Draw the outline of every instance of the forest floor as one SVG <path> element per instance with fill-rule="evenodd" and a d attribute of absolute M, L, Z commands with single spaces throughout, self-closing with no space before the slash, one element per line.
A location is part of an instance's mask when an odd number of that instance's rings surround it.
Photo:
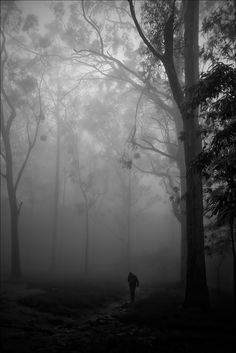
<path fill-rule="evenodd" d="M 48 282 L 35 282 L 19 283 L 2 282 L 1 289 L 0 307 L 1 311 L 0 321 L 1 331 L 1 352 L 8 353 L 52 353 L 56 352 L 71 353 L 172 353 L 199 353 L 220 352 L 230 353 L 235 351 L 236 343 L 235 321 L 233 316 L 231 299 L 225 294 L 220 296 L 213 293 L 212 299 L 213 305 L 211 310 L 207 312 L 196 310 L 184 310 L 181 304 L 183 300 L 183 293 L 177 286 L 169 285 L 143 287 L 137 290 L 137 299 L 134 304 L 130 304 L 126 286 L 105 281 L 98 283 L 84 281 L 80 283 L 65 282 L 57 282 L 52 285 Z"/>

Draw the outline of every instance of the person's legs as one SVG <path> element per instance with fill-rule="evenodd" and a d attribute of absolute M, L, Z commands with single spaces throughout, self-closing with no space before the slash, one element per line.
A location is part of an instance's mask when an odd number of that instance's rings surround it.
<path fill-rule="evenodd" d="M 134 302 L 135 298 L 135 287 L 130 287 L 130 298 L 131 302 Z"/>

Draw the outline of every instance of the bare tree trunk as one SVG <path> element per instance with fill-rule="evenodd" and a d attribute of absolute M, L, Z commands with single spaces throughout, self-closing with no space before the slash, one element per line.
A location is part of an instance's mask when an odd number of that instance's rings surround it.
<path fill-rule="evenodd" d="M 224 255 L 221 255 L 221 258 L 218 264 L 217 265 L 217 290 L 219 294 L 221 291 L 221 280 L 220 271 L 226 254 L 222 254 Z"/>
<path fill-rule="evenodd" d="M 89 231 L 90 233 L 89 224 L 89 212 L 90 208 L 88 194 L 87 196 L 86 186 L 83 186 L 83 182 L 81 174 L 81 169 L 79 152 L 78 147 L 78 141 L 76 137 L 74 135 L 74 154 L 76 163 L 76 167 L 78 174 L 78 184 L 83 196 L 84 201 L 85 213 L 85 248 L 84 267 L 85 275 L 88 275 L 89 269 Z"/>
<path fill-rule="evenodd" d="M 11 275 L 10 273 L 11 279 L 19 279 L 21 276 L 20 251 L 19 246 L 18 224 L 19 212 L 16 196 L 16 191 L 14 186 L 13 173 L 13 169 L 12 152 L 9 139 L 11 137 L 5 133 L 3 135 L 6 154 L 6 171 L 7 179 L 6 177 L 10 209 L 11 229 Z"/>
<path fill-rule="evenodd" d="M 186 278 L 187 256 L 187 238 L 186 203 L 186 172 L 184 154 L 185 156 L 183 143 L 178 138 L 178 150 L 177 165 L 179 170 L 180 178 L 180 213 L 181 235 L 181 241 L 180 254 L 181 258 L 180 267 L 180 283 L 184 288 L 186 284 Z M 183 131 L 183 124 L 180 116 L 179 111 L 176 111 L 175 124 L 177 136 Z"/>
<path fill-rule="evenodd" d="M 61 135 L 60 126 L 59 105 L 59 103 L 57 99 L 56 114 L 56 155 L 55 176 L 54 201 L 53 208 L 53 216 L 52 243 L 51 263 L 51 267 L 52 271 L 54 271 L 56 267 L 57 248 L 58 246 L 58 222 L 59 200 L 59 187 L 60 179 L 59 181 L 61 153 L 60 133 Z"/>
<path fill-rule="evenodd" d="M 131 169 L 129 169 L 128 172 L 128 179 L 127 198 L 127 263 L 128 271 L 131 271 Z"/>
<path fill-rule="evenodd" d="M 86 237 L 85 254 L 85 273 L 87 276 L 89 269 L 89 207 L 87 197 L 88 196 L 84 195 L 85 201 L 85 225 Z"/>
<path fill-rule="evenodd" d="M 181 255 L 180 274 L 180 282 L 183 287 L 185 287 L 186 281 L 186 277 L 187 257 L 187 240 L 186 213 L 186 204 L 184 199 L 182 202 L 181 200 Z M 181 188 L 181 190 L 186 190 L 186 187 L 182 185 Z"/>
<path fill-rule="evenodd" d="M 235 247 L 234 230 L 234 217 L 232 216 L 230 220 L 230 233 L 232 246 L 233 264 L 233 288 L 234 304 L 235 314 L 236 312 L 236 254 Z"/>
<path fill-rule="evenodd" d="M 191 164 L 201 150 L 201 142 L 198 123 L 198 110 L 189 107 L 183 118 L 184 131 L 185 133 L 184 138 L 187 192 L 186 197 L 187 221 L 187 274 L 186 283 L 185 306 L 209 306 L 209 301 L 208 292 L 206 282 L 205 257 L 204 250 L 203 206 L 203 201 L 201 175 L 196 171 L 191 169 Z M 199 1 L 184 1 L 185 44 L 185 82 L 186 90 L 198 82 L 199 78 L 199 59 L 198 44 L 199 22 Z M 188 92 L 186 95 L 186 103 L 192 98 Z"/>

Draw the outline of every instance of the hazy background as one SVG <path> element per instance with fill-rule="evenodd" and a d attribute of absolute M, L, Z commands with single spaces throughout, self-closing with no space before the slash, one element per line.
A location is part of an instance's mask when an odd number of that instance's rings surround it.
<path fill-rule="evenodd" d="M 129 145 L 129 138 L 136 124 L 136 133 L 138 144 L 145 139 L 167 153 L 169 149 L 162 143 L 168 137 L 174 151 L 177 143 L 173 120 L 159 106 L 141 93 L 139 77 L 131 77 L 120 70 L 116 64 L 86 55 L 76 57 L 75 50 L 96 50 L 100 41 L 95 30 L 84 18 L 80 1 L 17 1 L 18 10 L 11 14 L 12 27 L 8 29 L 7 46 L 12 66 L 8 68 L 7 85 L 17 106 L 17 114 L 11 134 L 14 156 L 14 171 L 16 176 L 27 150 L 29 136 L 33 136 L 35 127 L 35 115 L 43 113 L 36 142 L 22 176 L 18 189 L 17 198 L 22 204 L 19 221 L 20 247 L 22 271 L 25 275 L 50 275 L 75 278 L 85 275 L 86 243 L 88 238 L 88 262 L 87 275 L 95 275 L 126 279 L 128 271 L 132 270 L 143 282 L 153 280 L 159 282 L 180 280 L 181 241 L 180 224 L 173 212 L 172 200 L 176 196 L 173 187 L 179 188 L 180 176 L 175 162 L 162 154 Z M 143 61 L 138 52 L 140 40 L 132 25 L 130 17 L 124 12 L 119 14 L 114 6 L 127 8 L 125 2 L 95 1 L 85 6 L 87 12 L 100 28 L 108 55 L 112 55 L 142 75 Z M 1 179 L 1 273 L 3 277 L 10 273 L 10 234 L 8 201 L 5 180 Z M 219 260 L 217 256 L 207 257 L 209 285 L 217 286 L 217 271 Z M 228 267 L 230 261 L 226 258 L 221 268 L 227 275 L 221 277 L 221 286 L 228 287 L 231 283 Z M 165 80 L 161 71 L 154 84 L 162 93 L 166 91 Z M 210 2 L 202 2 L 202 18 Z M 126 161 L 132 161 L 132 169 L 127 168 Z M 136 3 L 139 17 L 140 3 Z M 90 229 L 86 229 L 86 214 L 88 223 Z M 21 22 L 20 27 L 16 24 L 19 18 Z M 52 265 L 52 255 L 55 261 Z"/>

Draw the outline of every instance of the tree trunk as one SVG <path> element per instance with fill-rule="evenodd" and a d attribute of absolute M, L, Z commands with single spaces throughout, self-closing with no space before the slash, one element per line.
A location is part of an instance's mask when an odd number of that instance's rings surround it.
<path fill-rule="evenodd" d="M 86 212 L 85 219 L 85 225 L 86 237 L 85 254 L 85 273 L 87 276 L 88 272 L 89 268 L 88 269 L 89 261 L 89 207 L 87 197 L 88 196 L 84 195 L 85 201 L 85 214 Z"/>
<path fill-rule="evenodd" d="M 128 172 L 128 179 L 127 198 L 127 266 L 128 272 L 131 271 L 131 169 L 129 169 Z"/>
<path fill-rule="evenodd" d="M 186 198 L 187 220 L 187 272 L 186 283 L 185 306 L 196 306 L 207 307 L 209 303 L 208 291 L 206 281 L 204 246 L 203 209 L 203 201 L 201 175 L 196 171 L 191 169 L 191 164 L 201 150 L 201 142 L 198 123 L 198 111 L 191 108 L 185 110 L 185 115 L 183 116 L 184 134 L 185 161 L 186 169 L 186 186 L 187 191 Z M 187 89 L 197 83 L 199 79 L 199 59 L 198 44 L 199 22 L 199 0 L 190 1 L 184 0 L 185 46 L 185 85 Z M 186 95 L 186 103 L 192 98 L 188 92 Z"/>
<path fill-rule="evenodd" d="M 187 236 L 186 217 L 186 210 L 185 201 L 181 201 L 181 254 L 180 273 L 180 282 L 183 288 L 186 284 L 186 276 L 187 256 Z"/>
<path fill-rule="evenodd" d="M 190 306 L 205 307 L 209 306 L 209 299 L 206 281 L 206 276 L 204 246 L 203 215 L 203 207 L 201 177 L 199 173 L 190 169 L 191 163 L 195 158 L 201 149 L 201 142 L 198 127 L 198 113 L 192 109 L 186 110 L 186 104 L 190 98 L 189 94 L 185 95 L 176 72 L 173 55 L 174 43 L 174 10 L 166 22 L 164 30 L 164 43 L 165 47 L 164 54 L 159 53 L 146 38 L 138 22 L 136 17 L 132 0 L 128 0 L 129 2 L 131 15 L 138 31 L 144 42 L 156 58 L 162 62 L 166 72 L 173 97 L 179 109 L 183 123 L 183 133 L 185 157 L 186 177 L 186 209 L 187 231 L 187 267 L 186 286 L 185 305 Z M 184 57 L 185 61 L 185 82 L 186 88 L 190 87 L 198 81 L 198 63 L 199 59 L 198 46 L 198 42 L 199 0 L 184 0 L 185 49 Z"/>
<path fill-rule="evenodd" d="M 234 230 L 234 218 L 232 215 L 230 222 L 230 233 L 232 246 L 233 264 L 233 288 L 234 304 L 234 308 L 236 314 L 236 254 L 235 247 Z"/>
<path fill-rule="evenodd" d="M 17 206 L 16 197 L 14 193 L 9 192 L 10 214 L 11 212 L 11 279 L 15 280 L 20 278 L 21 276 L 20 252 L 19 245 L 18 223 L 18 218 L 19 218 Z"/>
<path fill-rule="evenodd" d="M 56 156 L 55 177 L 54 199 L 53 210 L 53 216 L 52 243 L 51 264 L 51 270 L 54 271 L 56 267 L 57 245 L 58 247 L 58 219 L 59 197 L 59 178 L 60 168 L 61 152 L 60 133 L 61 135 L 60 126 L 59 106 L 59 102 L 57 100 L 56 115 Z"/>
<path fill-rule="evenodd" d="M 20 252 L 19 245 L 18 222 L 19 214 L 17 203 L 16 195 L 16 191 L 14 187 L 13 173 L 12 166 L 12 153 L 9 139 L 9 135 L 4 137 L 4 141 L 6 153 L 6 164 L 7 186 L 9 201 L 10 210 L 11 228 L 11 271 L 10 275 L 13 280 L 20 279 L 21 275 Z"/>
<path fill-rule="evenodd" d="M 180 213 L 181 235 L 181 243 L 180 254 L 181 258 L 180 267 L 180 283 L 184 288 L 186 284 L 186 278 L 187 256 L 187 234 L 186 211 L 186 201 L 185 197 L 186 193 L 186 172 L 184 156 L 185 156 L 183 143 L 178 138 L 178 150 L 177 165 L 179 170 L 180 178 L 180 198 L 181 196 L 180 205 Z M 176 129 L 177 137 L 180 135 L 183 130 L 183 125 L 182 120 L 180 116 L 179 111 L 177 111 L 175 117 L 175 125 Z"/>

